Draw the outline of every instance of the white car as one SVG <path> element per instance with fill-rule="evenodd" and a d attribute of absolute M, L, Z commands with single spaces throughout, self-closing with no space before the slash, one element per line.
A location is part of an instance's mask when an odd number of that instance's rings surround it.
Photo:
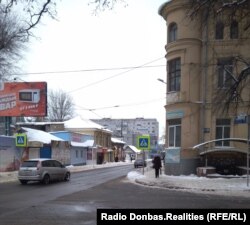
<path fill-rule="evenodd" d="M 39 181 L 45 184 L 49 184 L 51 180 L 52 181 L 59 180 L 69 181 L 70 179 L 70 171 L 60 162 L 56 160 L 52 159 L 47 159 L 40 158 L 36 159 L 31 159 L 27 160 L 22 163 L 18 172 L 18 178 L 21 184 L 26 184 L 30 181 Z"/>

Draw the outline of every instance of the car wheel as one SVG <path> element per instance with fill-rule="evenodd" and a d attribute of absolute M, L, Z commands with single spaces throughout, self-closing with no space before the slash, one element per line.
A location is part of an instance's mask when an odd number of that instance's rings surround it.
<path fill-rule="evenodd" d="M 68 172 L 65 174 L 64 181 L 69 181 L 70 179 L 70 173 Z"/>
<path fill-rule="evenodd" d="M 42 182 L 44 182 L 42 183 L 46 185 L 50 183 L 50 177 L 47 173 L 44 177 Z"/>
<path fill-rule="evenodd" d="M 21 184 L 25 185 L 25 183 L 26 185 L 28 181 L 26 180 L 19 180 Z"/>

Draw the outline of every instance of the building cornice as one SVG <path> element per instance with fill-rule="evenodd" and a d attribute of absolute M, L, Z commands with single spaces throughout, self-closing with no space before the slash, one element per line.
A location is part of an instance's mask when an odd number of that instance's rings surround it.
<path fill-rule="evenodd" d="M 171 13 L 176 10 L 181 9 L 179 8 L 184 9 L 182 8 L 186 9 L 187 7 L 185 6 L 189 4 L 189 1 L 185 0 L 171 0 L 169 1 L 168 1 L 164 3 L 159 7 L 158 14 L 164 18 L 166 21 L 167 19 L 167 15 Z"/>
<path fill-rule="evenodd" d="M 178 39 L 178 40 L 167 44 L 165 47 L 167 53 L 166 56 L 168 56 L 172 54 L 177 54 L 182 53 L 186 51 L 186 46 L 197 45 L 201 47 L 202 45 L 202 40 L 200 39 L 188 38 L 184 38 L 186 39 Z"/>

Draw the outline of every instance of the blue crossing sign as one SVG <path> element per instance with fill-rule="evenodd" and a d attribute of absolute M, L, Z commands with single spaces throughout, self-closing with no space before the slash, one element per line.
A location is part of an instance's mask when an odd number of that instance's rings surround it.
<path fill-rule="evenodd" d="M 16 137 L 15 142 L 16 140 L 16 146 L 19 147 L 26 147 L 27 145 L 27 135 L 22 133 L 23 134 L 17 134 Z"/>
<path fill-rule="evenodd" d="M 137 148 L 143 150 L 150 150 L 150 136 L 149 136 L 143 135 L 145 136 L 138 136 L 137 139 Z"/>

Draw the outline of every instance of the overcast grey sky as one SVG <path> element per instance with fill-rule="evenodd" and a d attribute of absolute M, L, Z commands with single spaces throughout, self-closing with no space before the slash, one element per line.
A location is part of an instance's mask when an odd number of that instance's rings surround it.
<path fill-rule="evenodd" d="M 76 113 L 88 118 L 133 118 L 137 117 L 156 118 L 160 124 L 160 133 L 163 133 L 165 122 L 165 114 L 164 105 L 166 101 L 166 85 L 156 80 L 160 78 L 165 80 L 166 74 L 165 63 L 166 23 L 158 14 L 159 5 L 167 1 L 159 0 L 127 0 L 127 7 L 122 4 L 117 4 L 114 9 L 101 12 L 96 16 L 92 14 L 93 6 L 88 5 L 89 1 L 75 0 L 68 1 L 62 0 L 58 5 L 58 21 L 46 19 L 35 33 L 41 40 L 33 40 L 23 66 L 23 72 L 32 74 L 21 76 L 24 81 L 47 81 L 49 89 L 62 89 L 72 96 L 76 105 Z"/>

